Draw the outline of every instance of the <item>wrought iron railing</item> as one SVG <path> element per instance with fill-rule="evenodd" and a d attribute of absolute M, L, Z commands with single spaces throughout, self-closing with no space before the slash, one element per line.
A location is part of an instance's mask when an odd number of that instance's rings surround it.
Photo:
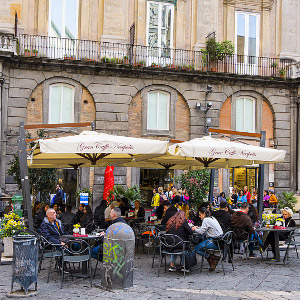
<path fill-rule="evenodd" d="M 136 67 L 148 67 L 210 72 L 218 72 L 243 75 L 249 75 L 292 78 L 292 74 L 291 61 L 275 58 L 236 55 L 228 56 L 224 56 L 222 60 L 216 61 L 211 61 L 210 57 L 199 51 L 165 48 L 160 48 L 137 45 L 124 44 L 84 40 L 60 38 L 44 36 L 30 35 L 19 35 L 19 55 L 33 57 L 37 56 L 52 59 L 58 59 L 88 61 L 100 63 L 123 64 L 129 64 Z"/>

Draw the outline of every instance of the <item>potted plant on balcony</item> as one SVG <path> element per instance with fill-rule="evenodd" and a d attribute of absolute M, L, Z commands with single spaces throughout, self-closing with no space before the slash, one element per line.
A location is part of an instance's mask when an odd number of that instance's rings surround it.
<path fill-rule="evenodd" d="M 282 78 L 284 78 L 286 73 L 285 69 L 280 69 L 278 72 L 279 76 Z"/>
<path fill-rule="evenodd" d="M 102 57 L 101 60 L 101 62 L 105 63 L 109 63 L 110 61 L 110 59 L 106 57 Z"/>
<path fill-rule="evenodd" d="M 123 58 L 123 63 L 125 64 L 129 64 L 128 56 L 126 54 Z"/>
<path fill-rule="evenodd" d="M 218 71 L 218 61 L 222 61 L 228 57 L 231 57 L 234 53 L 234 46 L 232 42 L 230 41 L 217 42 L 214 38 L 208 38 L 206 42 L 206 49 L 203 49 L 201 52 L 205 55 L 204 59 L 206 63 L 210 66 L 210 70 L 214 72 Z M 227 69 L 226 60 L 224 66 L 224 68 L 225 73 Z"/>
<path fill-rule="evenodd" d="M 24 49 L 24 55 L 27 56 L 37 56 L 38 50 L 34 49 L 30 50 L 31 49 Z"/>
<path fill-rule="evenodd" d="M 74 60 L 77 58 L 75 56 L 67 54 L 65 54 L 64 57 L 65 60 Z"/>

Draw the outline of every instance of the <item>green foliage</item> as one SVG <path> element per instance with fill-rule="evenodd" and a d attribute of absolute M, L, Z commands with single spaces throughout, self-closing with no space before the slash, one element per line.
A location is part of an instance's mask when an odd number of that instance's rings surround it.
<path fill-rule="evenodd" d="M 54 190 L 58 179 L 56 173 L 56 169 L 50 169 L 45 168 L 41 169 L 29 169 L 29 181 L 30 187 L 36 193 L 40 192 L 41 198 L 41 202 L 48 201 L 48 197 L 50 192 Z M 21 183 L 21 179 L 19 159 L 18 154 L 15 154 L 13 158 L 9 163 L 10 167 L 8 170 L 8 174 L 13 177 L 18 186 L 18 190 L 22 188 Z M 37 137 L 42 138 L 46 136 L 44 130 L 37 130 Z M 34 142 L 31 142 L 30 145 L 31 149 L 34 145 Z M 26 137 L 30 138 L 32 137 L 29 133 Z"/>
<path fill-rule="evenodd" d="M 140 200 L 142 203 L 142 198 L 140 189 L 136 186 L 126 188 L 123 186 L 119 185 L 115 185 L 113 189 L 112 191 L 111 189 L 109 196 L 109 200 L 112 201 L 113 199 L 118 200 L 119 200 L 124 197 L 126 197 L 128 200 L 131 206 L 133 206 L 135 201 L 136 200 Z"/>
<path fill-rule="evenodd" d="M 80 190 L 78 190 L 76 191 L 75 196 L 76 199 L 79 199 L 81 193 L 88 193 L 88 199 L 91 201 L 93 197 L 93 195 L 89 188 L 84 188 Z"/>
<path fill-rule="evenodd" d="M 216 42 L 214 38 L 211 38 L 206 40 L 206 49 L 201 50 L 201 52 L 207 56 L 210 63 L 211 62 L 217 62 L 222 60 L 227 56 L 231 57 L 234 53 L 234 46 L 232 42 L 230 41 Z"/>
<path fill-rule="evenodd" d="M 282 193 L 278 198 L 278 208 L 283 209 L 281 208 L 287 207 L 291 208 L 293 210 L 295 205 L 297 204 L 297 199 L 294 194 L 296 194 L 293 192 L 282 192 Z"/>
<path fill-rule="evenodd" d="M 29 180 L 30 188 L 34 190 L 36 194 L 40 191 L 41 201 L 47 201 L 50 192 L 54 190 L 58 179 L 56 175 L 55 169 L 41 168 L 43 169 L 29 169 Z M 8 174 L 13 177 L 18 186 L 18 190 L 22 188 L 21 184 L 21 180 L 19 160 L 18 154 L 15 154 L 11 162 L 9 163 L 10 167 L 8 170 Z"/>
<path fill-rule="evenodd" d="M 280 69 L 278 72 L 280 76 L 285 76 L 286 72 L 285 69 Z"/>
<path fill-rule="evenodd" d="M 197 170 L 195 171 L 190 171 L 186 172 L 175 178 L 175 182 L 180 183 L 182 188 L 183 189 L 187 189 L 189 193 L 191 203 L 195 205 L 198 205 L 205 201 L 207 201 L 209 188 L 210 178 L 210 171 L 208 170 Z"/>

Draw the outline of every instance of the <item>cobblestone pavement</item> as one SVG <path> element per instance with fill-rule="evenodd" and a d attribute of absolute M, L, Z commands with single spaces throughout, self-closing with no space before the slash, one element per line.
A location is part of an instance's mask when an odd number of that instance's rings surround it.
<path fill-rule="evenodd" d="M 73 280 L 67 278 L 63 290 L 60 289 L 60 282 L 57 273 L 53 272 L 49 283 L 46 282 L 47 264 L 45 263 L 44 268 L 39 275 L 38 286 L 39 295 L 29 299 L 121 299 L 191 299 L 202 299 L 219 300 L 232 299 L 236 300 L 241 299 L 300 299 L 299 270 L 300 261 L 296 257 L 296 253 L 292 252 L 290 262 L 287 266 L 268 265 L 266 260 L 262 261 L 259 257 L 247 261 L 238 255 L 235 255 L 235 271 L 232 271 L 231 265 L 225 263 L 226 276 L 222 272 L 221 265 L 218 265 L 215 272 L 209 272 L 206 267 L 201 274 L 197 267 L 184 279 L 183 275 L 180 271 L 171 273 L 164 273 L 163 267 L 161 270 L 161 276 L 157 278 L 157 260 L 154 269 L 151 268 L 152 258 L 146 254 L 136 254 L 135 259 L 134 282 L 134 287 L 125 291 L 117 291 L 111 292 L 105 291 L 95 286 L 101 282 L 98 275 L 93 282 L 94 286 L 90 288 L 88 279 L 77 279 Z M 6 299 L 6 293 L 10 290 L 11 276 L 11 266 L 3 265 L 0 268 L 0 299 Z"/>

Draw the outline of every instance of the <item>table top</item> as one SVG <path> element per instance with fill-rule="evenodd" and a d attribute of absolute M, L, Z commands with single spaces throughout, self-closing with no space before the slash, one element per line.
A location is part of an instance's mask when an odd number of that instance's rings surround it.
<path fill-rule="evenodd" d="M 154 223 L 142 222 L 143 223 L 139 223 L 139 225 L 150 226 L 150 227 L 154 227 L 159 226 L 157 227 L 161 226 L 165 226 L 165 225 L 157 223 L 158 222 Z"/>
<path fill-rule="evenodd" d="M 285 229 L 276 229 L 268 227 L 264 227 L 260 228 L 256 228 L 256 231 L 269 232 L 273 232 L 271 231 L 277 232 L 282 231 L 285 232 L 283 231 L 287 232 L 294 231 L 296 230 L 296 227 L 288 227 Z"/>
<path fill-rule="evenodd" d="M 90 235 L 83 237 L 79 236 L 67 235 L 63 235 L 60 237 L 64 238 L 71 239 L 69 240 L 76 239 L 89 240 L 98 239 L 101 237 L 99 236 L 94 235 Z"/>

